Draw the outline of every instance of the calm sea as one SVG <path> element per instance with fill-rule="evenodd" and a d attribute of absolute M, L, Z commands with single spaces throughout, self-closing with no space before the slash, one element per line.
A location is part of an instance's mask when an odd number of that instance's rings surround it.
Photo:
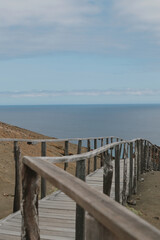
<path fill-rule="evenodd" d="M 125 139 L 130 139 L 139 137 L 148 139 L 154 143 L 160 146 L 160 105 L 54 105 L 50 106 L 0 106 L 0 121 L 4 122 L 24 128 L 50 136 L 60 138 L 83 137 L 115 136 L 118 136 Z"/>

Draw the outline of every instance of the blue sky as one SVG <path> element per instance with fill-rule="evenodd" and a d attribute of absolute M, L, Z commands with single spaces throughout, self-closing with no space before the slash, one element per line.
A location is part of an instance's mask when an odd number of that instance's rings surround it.
<path fill-rule="evenodd" d="M 101 104 L 124 103 L 160 103 L 160 10 L 160 0 L 109 0 L 111 1 L 77 0 L 30 0 L 26 1 L 22 0 L 0 0 L 0 81 L 1 85 L 0 92 L 0 105 L 29 104 Z"/>

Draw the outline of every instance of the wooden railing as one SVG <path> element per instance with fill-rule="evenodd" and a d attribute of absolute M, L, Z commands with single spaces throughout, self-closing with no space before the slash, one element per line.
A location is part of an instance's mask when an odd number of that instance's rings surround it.
<path fill-rule="evenodd" d="M 81 145 L 81 139 L 79 139 L 78 150 L 78 155 L 58 157 L 23 157 L 23 179 L 22 183 L 23 187 L 23 201 L 22 215 L 23 219 L 22 234 L 22 239 L 40 239 L 38 224 L 38 184 L 37 186 L 38 173 L 42 178 L 47 180 L 70 197 L 77 203 L 76 212 L 76 240 L 91 239 L 140 239 L 138 240 L 146 239 L 160 239 L 160 231 L 144 221 L 119 204 L 122 200 L 122 204 L 125 204 L 127 198 L 137 191 L 137 182 L 142 172 L 152 170 L 160 170 L 160 149 L 148 141 L 141 139 L 136 139 L 129 141 L 122 141 L 108 144 L 86 153 L 80 153 Z M 113 171 L 112 160 L 115 162 L 115 201 L 101 193 L 97 192 L 84 183 L 86 174 L 86 162 L 93 157 L 95 162 L 100 155 L 103 162 L 101 162 L 104 167 L 103 182 L 103 191 L 106 195 L 110 195 Z M 53 164 L 56 163 L 67 163 L 70 162 L 76 162 L 77 166 L 76 168 L 77 178 L 60 169 Z M 123 175 L 123 183 L 122 196 L 121 198 L 120 185 L 120 159 L 123 159 L 124 168 Z M 127 192 L 127 162 L 129 162 L 129 192 Z M 85 211 L 89 212 L 86 218 L 86 231 L 84 231 L 85 227 Z"/>
<path fill-rule="evenodd" d="M 72 143 L 77 144 L 77 153 L 80 154 L 82 149 L 83 144 L 86 148 L 86 151 L 91 151 L 91 149 L 97 149 L 97 147 L 102 146 L 106 144 L 122 140 L 122 139 L 119 138 L 114 136 L 109 136 L 111 137 L 99 137 L 81 138 L 77 138 L 57 139 L 20 139 L 6 138 L 2 138 L 1 137 L 0 142 L 12 142 L 13 144 L 14 153 L 15 167 L 15 191 L 14 195 L 13 212 L 19 211 L 20 207 L 20 198 L 21 192 L 20 185 L 21 187 L 20 174 L 20 168 L 21 154 L 21 150 L 19 144 L 20 143 L 27 143 L 29 148 L 29 145 L 32 145 L 40 143 L 41 145 L 41 156 L 44 156 L 43 157 L 47 155 L 47 143 L 51 143 L 64 142 L 64 156 L 68 156 L 69 154 L 69 143 Z M 41 198 L 44 198 L 46 195 L 46 183 L 44 179 L 42 177 L 41 182 Z M 95 157 L 94 160 L 94 170 L 96 170 L 97 166 L 97 157 Z M 90 172 L 90 159 L 88 159 L 88 167 L 87 171 L 89 175 Z M 64 162 L 64 170 L 67 170 L 68 164 L 67 162 Z"/>

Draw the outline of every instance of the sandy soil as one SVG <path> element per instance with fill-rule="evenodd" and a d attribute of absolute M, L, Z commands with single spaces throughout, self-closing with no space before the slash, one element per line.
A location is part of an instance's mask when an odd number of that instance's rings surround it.
<path fill-rule="evenodd" d="M 136 210 L 136 214 L 137 214 L 144 219 L 156 227 L 160 229 L 160 182 L 160 172 L 157 172 L 153 171 L 151 172 L 145 173 L 142 175 L 138 184 L 138 190 L 137 194 L 132 196 L 132 198 L 136 200 L 136 206 L 132 206 L 132 208 Z"/>

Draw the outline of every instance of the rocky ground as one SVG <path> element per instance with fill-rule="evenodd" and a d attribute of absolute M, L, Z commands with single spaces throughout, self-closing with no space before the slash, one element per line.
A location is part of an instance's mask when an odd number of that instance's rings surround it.
<path fill-rule="evenodd" d="M 152 171 L 153 172 L 149 172 L 142 174 L 140 180 L 138 184 L 138 190 L 137 194 L 132 196 L 132 199 L 135 200 L 136 205 L 134 206 L 129 205 L 129 208 L 141 217 L 156 227 L 160 229 L 160 172 Z"/>

